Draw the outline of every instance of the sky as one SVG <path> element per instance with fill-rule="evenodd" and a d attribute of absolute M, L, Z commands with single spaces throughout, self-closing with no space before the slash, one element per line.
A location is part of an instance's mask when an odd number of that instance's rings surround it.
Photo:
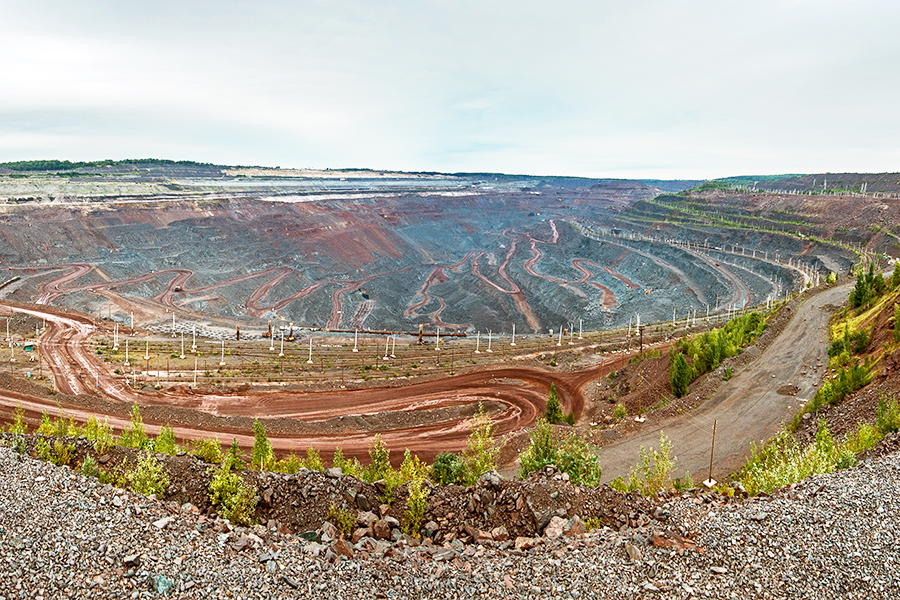
<path fill-rule="evenodd" d="M 0 0 L 0 161 L 42 159 L 90 160 L 153 157 L 227 164 L 314 168 L 362 167 L 410 171 L 491 172 L 634 178 L 707 178 L 744 174 L 900 171 L 900 2 L 807 0 L 515 1 L 165 0 L 126 3 L 119 0 Z"/>

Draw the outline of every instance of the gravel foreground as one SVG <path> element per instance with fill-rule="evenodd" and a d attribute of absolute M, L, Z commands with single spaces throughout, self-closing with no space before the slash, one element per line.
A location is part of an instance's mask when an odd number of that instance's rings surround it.
<path fill-rule="evenodd" d="M 661 525 L 616 531 L 606 528 L 571 537 L 518 539 L 514 545 L 487 541 L 480 545 L 408 546 L 402 543 L 374 547 L 364 540 L 351 558 L 335 556 L 332 547 L 258 527 L 233 529 L 224 520 L 212 521 L 191 509 L 136 495 L 0 447 L 0 598 L 396 598 L 899 598 L 900 594 L 900 455 L 895 453 L 834 474 L 814 477 L 774 496 L 723 505 L 712 496 L 685 495 L 658 503 Z"/>

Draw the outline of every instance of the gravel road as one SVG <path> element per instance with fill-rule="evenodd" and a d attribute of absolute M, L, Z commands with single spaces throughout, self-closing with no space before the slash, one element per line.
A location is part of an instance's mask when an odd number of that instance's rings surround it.
<path fill-rule="evenodd" d="M 0 447 L 0 598 L 352 598 L 869 598 L 896 598 L 900 593 L 900 534 L 900 456 L 893 454 L 838 473 L 814 477 L 775 496 L 725 504 L 716 497 L 687 494 L 658 502 L 664 521 L 652 529 L 595 530 L 575 537 L 542 538 L 503 549 L 494 542 L 464 546 L 457 540 L 445 546 L 408 547 L 398 542 L 385 553 L 353 551 L 354 557 L 335 561 L 328 547 L 260 528 L 233 530 L 223 521 L 211 521 L 191 510 L 128 493 Z"/>
<path fill-rule="evenodd" d="M 794 317 L 775 342 L 770 345 L 762 355 L 728 381 L 721 384 L 719 391 L 703 404 L 685 415 L 672 417 L 636 434 L 602 447 L 599 454 L 605 482 L 627 474 L 636 463 L 641 446 L 658 448 L 661 430 L 673 444 L 673 450 L 678 459 L 675 470 L 678 477 L 688 470 L 698 482 L 707 478 L 713 425 L 717 419 L 714 478 L 719 479 L 737 470 L 750 453 L 750 441 L 765 441 L 777 432 L 782 422 L 790 419 L 798 407 L 815 394 L 814 383 L 822 381 L 824 367 L 827 363 L 828 324 L 830 316 L 827 306 L 839 306 L 845 302 L 852 286 L 848 284 L 826 290 L 800 303 Z M 778 388 L 791 383 L 800 389 L 796 396 L 778 394 Z"/>

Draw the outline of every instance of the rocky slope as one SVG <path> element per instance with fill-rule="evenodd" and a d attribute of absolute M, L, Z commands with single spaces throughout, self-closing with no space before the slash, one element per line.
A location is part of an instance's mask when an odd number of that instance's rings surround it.
<path fill-rule="evenodd" d="M 509 597 L 634 598 L 894 598 L 900 591 L 896 565 L 900 555 L 900 456 L 892 454 L 834 474 L 818 476 L 766 498 L 727 502 L 719 496 L 692 493 L 656 500 L 656 520 L 636 527 L 602 528 L 583 533 L 579 521 L 553 520 L 541 538 L 504 539 L 502 530 L 468 545 L 457 539 L 436 543 L 429 539 L 420 543 L 394 534 L 394 543 L 365 537 L 357 543 L 327 540 L 334 530 L 323 526 L 318 542 L 264 528 L 233 528 L 226 522 L 206 517 L 192 507 L 134 495 L 0 447 L 0 598 L 138 598 L 167 596 L 179 598 L 427 598 Z"/>

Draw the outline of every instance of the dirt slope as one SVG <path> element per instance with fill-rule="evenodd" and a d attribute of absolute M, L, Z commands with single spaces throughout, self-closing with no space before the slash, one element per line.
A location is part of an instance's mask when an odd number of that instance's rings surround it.
<path fill-rule="evenodd" d="M 812 368 L 819 364 L 827 365 L 829 306 L 837 306 L 846 301 L 852 285 L 844 284 L 812 297 L 800 305 L 793 319 L 784 332 L 761 356 L 727 382 L 722 383 L 720 391 L 704 404 L 687 414 L 672 417 L 641 432 L 603 447 L 600 454 L 604 482 L 627 474 L 635 464 L 641 446 L 658 448 L 661 430 L 672 441 L 677 461 L 674 473 L 679 477 L 687 470 L 698 480 L 705 479 L 708 474 L 712 428 L 714 421 L 718 420 L 713 475 L 717 480 L 734 471 L 749 453 L 751 440 L 764 441 L 776 433 L 782 421 L 789 419 L 796 408 L 816 393 L 814 383 L 821 380 L 824 367 Z M 777 390 L 788 383 L 799 387 L 797 395 L 780 395 Z"/>

